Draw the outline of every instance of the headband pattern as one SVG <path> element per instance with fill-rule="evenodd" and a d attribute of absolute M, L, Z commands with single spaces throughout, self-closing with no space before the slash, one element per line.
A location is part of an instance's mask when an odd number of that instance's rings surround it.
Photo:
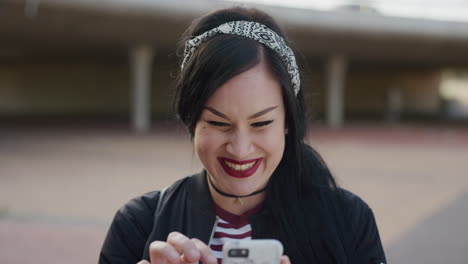
<path fill-rule="evenodd" d="M 232 34 L 247 37 L 253 39 L 275 51 L 279 54 L 284 63 L 286 64 L 288 72 L 290 76 L 295 95 L 297 95 L 300 89 L 300 77 L 298 68 L 294 54 L 290 47 L 286 44 L 285 40 L 275 32 L 264 25 L 256 22 L 246 21 L 232 21 L 223 24 L 200 35 L 186 42 L 184 53 L 184 58 L 181 65 L 181 69 L 183 70 L 185 66 L 191 58 L 199 46 L 213 36 L 219 34 Z"/>

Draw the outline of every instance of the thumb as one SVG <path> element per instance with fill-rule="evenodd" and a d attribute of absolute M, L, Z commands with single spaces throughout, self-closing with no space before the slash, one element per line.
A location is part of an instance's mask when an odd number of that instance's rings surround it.
<path fill-rule="evenodd" d="M 279 263 L 284 264 L 291 264 L 290 260 L 288 256 L 284 255 L 283 257 L 282 255 L 281 262 Z"/>

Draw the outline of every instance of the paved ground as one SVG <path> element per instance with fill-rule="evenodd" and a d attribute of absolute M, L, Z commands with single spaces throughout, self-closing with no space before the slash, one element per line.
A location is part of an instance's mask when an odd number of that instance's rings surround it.
<path fill-rule="evenodd" d="M 146 136 L 135 136 L 121 128 L 49 128 L 0 129 L 0 263 L 95 263 L 107 226 L 117 208 L 130 198 L 147 191 L 160 188 L 189 173 L 199 171 L 201 167 L 183 131 L 169 127 L 156 130 Z M 341 185 L 360 195 L 374 210 L 388 258 L 389 263 L 459 264 L 468 263 L 468 127 L 437 127 L 408 125 L 404 126 L 380 127 L 365 125 L 356 125 L 339 130 L 312 129 L 309 139 L 324 157 Z"/>

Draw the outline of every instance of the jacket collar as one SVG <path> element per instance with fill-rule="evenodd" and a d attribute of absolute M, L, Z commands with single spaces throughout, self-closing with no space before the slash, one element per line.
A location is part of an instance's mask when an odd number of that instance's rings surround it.
<path fill-rule="evenodd" d="M 208 186 L 206 170 L 204 170 L 192 176 L 189 183 L 188 194 L 189 200 L 193 201 L 193 205 L 199 210 L 203 212 L 207 212 L 214 213 L 214 203 L 210 193 L 209 187 Z"/>
<path fill-rule="evenodd" d="M 187 203 L 188 221 L 186 224 L 186 235 L 189 237 L 196 237 L 208 245 L 216 223 L 216 217 L 214 207 L 214 203 L 211 197 L 206 176 L 206 172 L 204 169 L 203 171 L 190 177 L 187 190 Z"/>

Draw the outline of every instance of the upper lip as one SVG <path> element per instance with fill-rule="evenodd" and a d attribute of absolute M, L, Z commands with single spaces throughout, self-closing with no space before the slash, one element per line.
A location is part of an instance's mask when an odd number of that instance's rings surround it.
<path fill-rule="evenodd" d="M 227 158 L 221 157 L 219 159 L 235 164 L 241 165 L 251 163 L 256 161 L 260 159 L 259 158 L 255 159 L 246 160 L 240 161 Z"/>

